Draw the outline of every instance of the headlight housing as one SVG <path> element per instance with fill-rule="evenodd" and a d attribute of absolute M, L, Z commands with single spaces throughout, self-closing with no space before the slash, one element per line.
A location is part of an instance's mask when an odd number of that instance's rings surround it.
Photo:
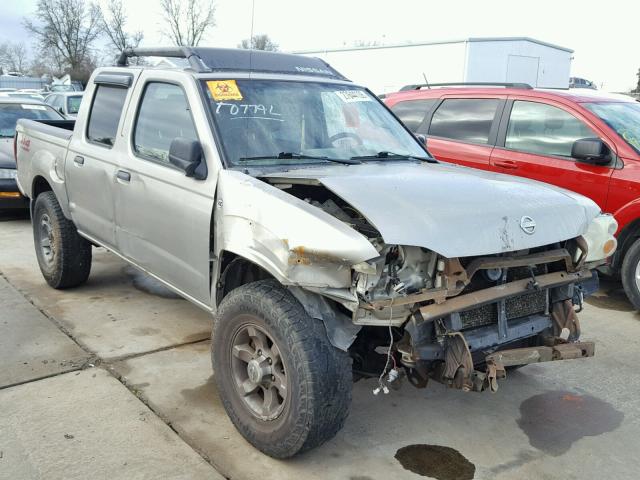
<path fill-rule="evenodd" d="M 588 247 L 588 252 L 585 260 L 587 263 L 604 260 L 613 254 L 617 247 L 617 241 L 614 235 L 618 228 L 617 221 L 609 214 L 601 214 L 592 221 L 587 230 L 582 236 Z"/>
<path fill-rule="evenodd" d="M 15 169 L 0 168 L 0 179 L 15 179 L 17 176 L 17 170 Z"/>

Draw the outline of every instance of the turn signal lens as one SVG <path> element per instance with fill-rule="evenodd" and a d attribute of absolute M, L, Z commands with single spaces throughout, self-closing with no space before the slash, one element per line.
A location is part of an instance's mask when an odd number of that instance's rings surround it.
<path fill-rule="evenodd" d="M 607 256 L 608 256 L 613 253 L 617 245 L 617 244 L 616 240 L 612 238 L 606 241 L 603 246 L 603 253 Z"/>
<path fill-rule="evenodd" d="M 21 196 L 20 192 L 0 192 L 0 198 L 17 198 L 21 197 Z"/>

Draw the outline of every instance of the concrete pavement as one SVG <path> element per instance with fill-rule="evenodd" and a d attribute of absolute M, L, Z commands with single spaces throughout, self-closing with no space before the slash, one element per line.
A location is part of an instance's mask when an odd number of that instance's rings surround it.
<path fill-rule="evenodd" d="M 0 461 L 0 479 L 95 479 L 99 478 L 144 479 L 222 479 L 207 462 L 186 444 L 162 421 L 119 382 L 102 369 L 93 368 L 78 372 L 73 372 L 7 389 L 0 390 L 0 424 L 2 457 Z"/>
<path fill-rule="evenodd" d="M 0 276 L 0 347 L 2 367 L 0 371 L 0 387 L 5 387 L 80 368 L 91 356 L 57 328 L 47 317 L 31 304 Z"/>
<path fill-rule="evenodd" d="M 138 466 L 148 464 L 156 478 L 176 478 L 168 463 L 177 462 L 198 478 L 202 467 L 215 467 L 223 476 L 234 479 L 351 479 L 422 478 L 429 473 L 443 480 L 459 478 L 494 479 L 567 479 L 636 478 L 640 465 L 636 445 L 640 430 L 640 381 L 636 373 L 640 319 L 614 285 L 608 286 L 589 302 L 581 316 L 583 337 L 597 341 L 596 356 L 592 359 L 532 365 L 510 374 L 496 394 L 462 393 L 433 384 L 421 391 L 407 385 L 387 396 L 372 396 L 372 381 L 356 382 L 351 414 L 344 429 L 334 439 L 318 449 L 288 461 L 276 461 L 259 453 L 239 436 L 224 413 L 212 380 L 207 337 L 211 319 L 183 300 L 171 298 L 127 269 L 119 259 L 98 250 L 88 285 L 61 293 L 46 287 L 36 266 L 28 221 L 0 222 L 0 270 L 7 280 L 47 315 L 90 355 L 97 355 L 100 366 L 0 390 L 0 431 L 14 432 L 0 437 L 0 450 L 12 453 L 12 471 L 23 474 L 6 478 L 34 478 L 39 470 L 52 473 L 46 478 L 66 478 L 56 466 L 58 450 L 47 453 L 46 444 L 37 439 L 38 424 L 56 439 L 61 434 L 67 445 L 88 430 L 87 437 L 100 444 L 100 455 L 86 453 L 77 471 L 96 463 L 95 478 L 135 478 L 141 471 L 108 460 L 123 455 Z M 135 442 L 126 443 L 135 415 L 144 410 L 154 425 L 170 425 L 172 429 L 146 428 L 131 434 Z M 74 426 L 73 439 L 66 439 L 59 424 L 69 419 Z M 60 422 L 50 426 L 45 412 L 51 408 Z M 152 455 L 157 448 L 171 462 L 164 463 Z M 118 430 L 119 434 L 99 436 L 94 430 Z M 83 421 L 74 422 L 74 399 Z M 95 388 L 100 392 L 83 404 L 84 397 Z M 6 453 L 0 459 L 0 479 L 6 462 Z M 193 459 L 185 450 L 207 461 L 204 465 Z M 433 463 L 446 466 L 445 471 L 433 471 Z M 163 467 L 153 471 L 153 463 L 159 461 Z M 0 315 L 8 310 L 0 302 Z M 19 355 L 6 365 L 19 363 Z M 10 355 L 3 348 L 0 359 Z M 108 408 L 108 416 L 97 411 Z"/>

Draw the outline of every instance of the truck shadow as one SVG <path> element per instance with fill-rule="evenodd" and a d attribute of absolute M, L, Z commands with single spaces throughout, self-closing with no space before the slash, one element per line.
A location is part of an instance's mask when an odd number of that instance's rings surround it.
<path fill-rule="evenodd" d="M 624 312 L 630 312 L 635 310 L 626 295 L 622 286 L 621 282 L 608 279 L 601 280 L 600 289 L 594 294 L 585 299 L 585 302 L 590 305 L 600 308 Z"/>

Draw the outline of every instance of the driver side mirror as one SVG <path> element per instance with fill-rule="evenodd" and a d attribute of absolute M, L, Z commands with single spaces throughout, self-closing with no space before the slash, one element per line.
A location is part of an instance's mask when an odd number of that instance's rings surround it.
<path fill-rule="evenodd" d="M 416 138 L 418 139 L 420 143 L 426 147 L 427 143 L 427 139 L 426 135 L 420 134 L 415 134 Z"/>
<path fill-rule="evenodd" d="M 572 148 L 571 156 L 578 161 L 590 164 L 602 166 L 610 164 L 611 158 L 611 151 L 607 145 L 603 141 L 598 138 L 585 138 L 574 141 Z"/>
<path fill-rule="evenodd" d="M 199 141 L 178 137 L 171 142 L 169 152 L 169 162 L 174 166 L 183 171 L 187 177 L 191 177 L 200 180 L 204 180 L 207 176 L 207 169 L 201 145 Z"/>

